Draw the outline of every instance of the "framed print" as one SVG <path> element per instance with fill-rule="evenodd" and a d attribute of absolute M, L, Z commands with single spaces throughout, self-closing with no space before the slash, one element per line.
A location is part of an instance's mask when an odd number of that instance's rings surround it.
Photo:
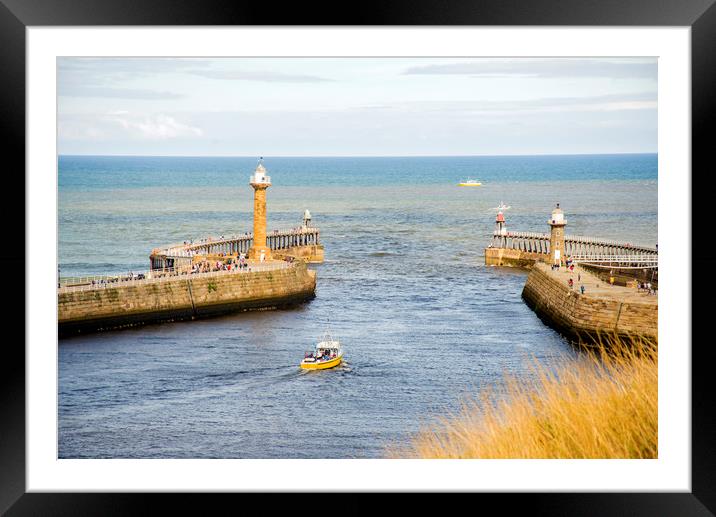
<path fill-rule="evenodd" d="M 569 12 L 550 0 L 524 6 L 496 1 L 438 9 L 427 4 L 376 8 L 360 26 L 336 18 L 316 25 L 307 12 L 290 6 L 263 21 L 264 5 L 250 16 L 230 4 L 144 5 L 22 2 L 6 0 L 0 8 L 6 153 L 17 158 L 5 174 L 25 196 L 23 235 L 8 240 L 25 244 L 3 258 L 6 271 L 24 270 L 24 290 L 13 273 L 8 282 L 8 314 L 24 312 L 23 351 L 9 339 L 4 372 L 0 509 L 13 516 L 28 513 L 131 513 L 143 507 L 142 492 L 293 492 L 300 495 L 340 492 L 462 492 L 502 498 L 517 497 L 533 512 L 710 515 L 714 510 L 713 412 L 706 375 L 711 348 L 691 336 L 710 306 L 691 285 L 712 265 L 705 229 L 708 187 L 691 188 L 705 164 L 716 60 L 712 54 L 716 11 L 710 2 L 666 2 L 658 10 L 637 1 L 603 6 L 577 1 Z M 622 340 L 627 363 L 580 347 L 606 332 Z"/>

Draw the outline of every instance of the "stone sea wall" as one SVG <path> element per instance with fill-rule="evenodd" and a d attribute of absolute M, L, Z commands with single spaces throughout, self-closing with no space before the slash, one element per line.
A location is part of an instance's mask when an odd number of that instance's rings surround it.
<path fill-rule="evenodd" d="M 616 297 L 595 297 L 581 294 L 576 290 L 571 289 L 548 274 L 546 265 L 532 268 L 529 274 L 521 296 L 541 319 L 554 328 L 573 339 L 593 338 L 606 334 L 616 335 L 627 340 L 641 336 L 654 340 L 658 340 L 658 304 L 623 300 Z"/>
<path fill-rule="evenodd" d="M 58 296 L 58 329 L 60 336 L 92 331 L 103 330 L 154 322 L 194 319 L 237 311 L 255 309 L 268 309 L 300 303 L 315 297 L 316 279 L 315 271 L 308 270 L 306 263 L 298 262 L 289 268 L 245 273 L 229 273 L 218 275 L 191 275 L 175 277 L 161 281 L 137 282 L 131 285 L 120 285 L 98 289 L 60 292 Z"/>
<path fill-rule="evenodd" d="M 546 261 L 548 257 L 546 254 L 522 251 L 517 249 L 501 248 L 485 248 L 485 264 L 491 266 L 517 267 L 524 268 L 531 268 L 537 261 Z"/>
<path fill-rule="evenodd" d="M 272 255 L 275 259 L 282 260 L 287 257 L 292 257 L 308 263 L 322 263 L 324 260 L 324 246 L 319 244 L 317 245 L 309 245 L 297 246 L 289 248 L 272 251 Z"/>

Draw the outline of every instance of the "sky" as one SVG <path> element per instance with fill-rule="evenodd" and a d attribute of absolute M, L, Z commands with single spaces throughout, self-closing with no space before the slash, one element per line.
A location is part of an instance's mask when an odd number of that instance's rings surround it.
<path fill-rule="evenodd" d="M 135 58 L 57 58 L 58 117 L 58 153 L 64 155 L 249 156 L 409 156 L 657 153 L 657 58 Z"/>

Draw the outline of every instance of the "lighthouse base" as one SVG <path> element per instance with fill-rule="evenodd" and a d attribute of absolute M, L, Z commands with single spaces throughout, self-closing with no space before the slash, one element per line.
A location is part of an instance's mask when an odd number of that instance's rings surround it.
<path fill-rule="evenodd" d="M 267 246 L 256 246 L 249 249 L 248 254 L 248 259 L 252 260 L 259 261 L 259 262 L 272 260 L 272 254 L 271 249 Z"/>

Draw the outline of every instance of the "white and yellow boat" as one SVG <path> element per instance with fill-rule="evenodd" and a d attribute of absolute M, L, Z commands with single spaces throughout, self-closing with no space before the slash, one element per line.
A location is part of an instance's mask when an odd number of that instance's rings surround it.
<path fill-rule="evenodd" d="M 467 179 L 461 182 L 457 185 L 463 187 L 480 186 L 483 184 L 482 183 L 476 180 L 472 179 Z"/>
<path fill-rule="evenodd" d="M 343 351 L 339 340 L 333 339 L 327 331 L 326 331 L 322 339 L 317 344 L 314 352 L 306 352 L 304 359 L 300 362 L 300 367 L 304 369 L 327 369 L 332 368 L 341 364 L 343 355 Z"/>

